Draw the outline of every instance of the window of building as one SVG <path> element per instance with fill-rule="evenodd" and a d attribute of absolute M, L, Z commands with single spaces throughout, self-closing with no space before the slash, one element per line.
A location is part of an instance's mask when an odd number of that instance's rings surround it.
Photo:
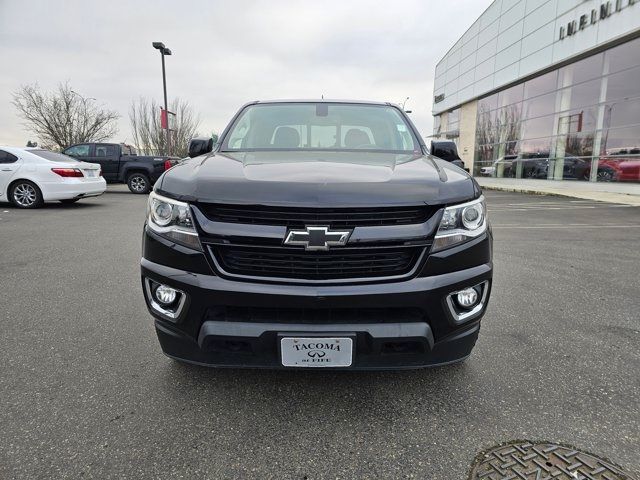
<path fill-rule="evenodd" d="M 524 84 L 521 83 L 498 93 L 498 98 L 497 102 L 499 107 L 505 107 L 505 106 L 521 102 L 523 98 Z"/>
<path fill-rule="evenodd" d="M 568 65 L 559 69 L 558 78 L 558 88 L 561 88 L 573 85 L 593 79 L 601 77 L 603 73 L 603 61 L 604 55 L 600 53 Z"/>
<path fill-rule="evenodd" d="M 523 98 L 527 99 L 539 96 L 555 90 L 557 84 L 558 70 L 553 71 L 525 82 Z"/>
<path fill-rule="evenodd" d="M 628 154 L 633 150 L 640 149 L 640 125 L 628 127 L 607 129 L 602 132 L 601 147 L 600 155 L 613 155 Z"/>
<path fill-rule="evenodd" d="M 607 128 L 618 127 L 632 125 L 640 123 L 640 97 L 631 100 L 614 102 L 604 105 L 604 127 Z"/>
<path fill-rule="evenodd" d="M 637 96 L 640 92 L 640 67 L 636 67 L 631 69 L 614 74 L 608 76 L 606 80 L 607 86 L 606 101 L 618 100 L 625 100 Z"/>
<path fill-rule="evenodd" d="M 546 94 L 523 102 L 523 118 L 532 118 L 550 115 L 556 112 L 556 102 L 557 92 Z"/>
<path fill-rule="evenodd" d="M 497 109 L 498 103 L 497 105 L 498 95 L 494 93 L 494 95 L 489 96 L 479 100 L 478 103 L 478 112 L 486 112 Z"/>
<path fill-rule="evenodd" d="M 570 156 L 581 157 L 593 155 L 593 149 L 595 137 L 595 132 L 588 132 L 586 133 L 573 133 L 566 136 L 564 148 L 565 157 Z"/>
<path fill-rule="evenodd" d="M 434 115 L 433 135 L 438 136 L 441 132 L 441 117 L 440 115 L 436 115 L 435 117 Z"/>
<path fill-rule="evenodd" d="M 604 52 L 596 54 L 478 100 L 474 173 L 487 175 L 540 178 L 640 182 L 640 42 L 639 38 Z"/>
<path fill-rule="evenodd" d="M 608 72 L 613 73 L 630 68 L 634 66 L 640 66 L 640 38 L 639 38 L 613 48 L 605 52 L 605 59 L 608 66 Z"/>
<path fill-rule="evenodd" d="M 574 109 L 585 106 L 593 105 L 599 102 L 601 86 L 601 79 L 598 79 L 586 82 L 563 89 L 558 93 L 559 97 L 559 101 L 558 110 L 561 111 L 570 109 Z"/>
<path fill-rule="evenodd" d="M 553 129 L 554 125 L 554 114 L 549 116 L 546 116 L 528 120 L 523 123 L 522 138 L 525 139 L 531 139 L 552 136 L 554 133 Z"/>
<path fill-rule="evenodd" d="M 449 112 L 448 111 L 447 128 L 447 132 L 454 132 L 459 130 L 460 118 L 460 109 L 456 109 Z"/>

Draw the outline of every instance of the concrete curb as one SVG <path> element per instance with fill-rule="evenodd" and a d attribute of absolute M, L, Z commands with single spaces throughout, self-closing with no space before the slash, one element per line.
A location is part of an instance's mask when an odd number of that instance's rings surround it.
<path fill-rule="evenodd" d="M 536 189 L 525 187 L 502 186 L 490 185 L 480 185 L 482 189 L 518 193 L 531 194 L 545 196 L 556 196 L 568 198 L 574 198 L 586 200 L 600 201 L 610 203 L 623 204 L 633 206 L 640 206 L 640 196 L 622 193 L 602 192 L 581 192 L 569 190 L 543 189 Z"/>

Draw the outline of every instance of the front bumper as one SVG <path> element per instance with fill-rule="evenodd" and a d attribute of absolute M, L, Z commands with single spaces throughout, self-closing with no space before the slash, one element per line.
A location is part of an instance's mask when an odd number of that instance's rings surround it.
<path fill-rule="evenodd" d="M 468 356 L 475 344 L 489 297 L 492 273 L 490 234 L 466 245 L 433 255 L 425 267 L 433 274 L 395 282 L 385 283 L 321 286 L 256 283 L 228 279 L 192 268 L 188 271 L 175 268 L 178 254 L 184 267 L 206 263 L 201 254 L 194 252 L 180 254 L 173 250 L 174 257 L 156 255 L 159 250 L 169 254 L 161 240 L 145 232 L 145 257 L 141 261 L 143 285 L 149 279 L 184 292 L 186 300 L 176 319 L 168 319 L 153 308 L 146 287 L 145 296 L 149 310 L 154 317 L 157 334 L 164 353 L 176 359 L 208 366 L 282 368 L 278 340 L 281 335 L 302 336 L 347 336 L 354 339 L 353 365 L 339 369 L 384 369 L 412 368 L 447 364 L 462 360 Z M 484 304 L 477 314 L 458 324 L 447 305 L 446 298 L 450 293 L 484 282 L 487 290 Z M 477 264 L 478 256 L 474 254 L 478 250 L 487 253 L 481 257 L 485 263 Z M 173 267 L 159 264 L 160 257 L 166 259 L 166 263 L 174 263 Z M 459 268 L 455 271 L 444 271 L 453 264 Z M 447 261 L 449 255 L 454 255 L 458 262 Z"/>

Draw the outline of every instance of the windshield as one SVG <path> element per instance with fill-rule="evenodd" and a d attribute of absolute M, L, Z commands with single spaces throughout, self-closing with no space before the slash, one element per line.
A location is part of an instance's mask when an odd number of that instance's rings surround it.
<path fill-rule="evenodd" d="M 285 150 L 290 151 L 304 150 L 309 151 L 325 150 L 336 151 L 367 151 L 397 153 L 419 153 L 420 147 L 411 129 L 397 109 L 386 105 L 354 104 L 320 102 L 310 103 L 255 104 L 245 108 L 235 121 L 223 141 L 221 151 Z"/>
<path fill-rule="evenodd" d="M 77 162 L 77 160 L 69 156 L 59 153 L 46 150 L 36 150 L 30 149 L 29 152 L 47 160 L 57 162 Z"/>

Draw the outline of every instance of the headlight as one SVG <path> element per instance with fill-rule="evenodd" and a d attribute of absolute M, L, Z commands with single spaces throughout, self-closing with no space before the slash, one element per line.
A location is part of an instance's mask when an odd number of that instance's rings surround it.
<path fill-rule="evenodd" d="M 148 228 L 158 234 L 177 243 L 199 250 L 202 250 L 197 232 L 194 226 L 189 204 L 158 195 L 154 192 L 150 192 L 147 211 L 147 224 Z"/>
<path fill-rule="evenodd" d="M 446 207 L 436 235 L 432 248 L 432 252 L 438 251 L 467 241 L 480 235 L 487 230 L 487 226 L 486 209 L 483 195 L 476 200 L 462 204 Z"/>

